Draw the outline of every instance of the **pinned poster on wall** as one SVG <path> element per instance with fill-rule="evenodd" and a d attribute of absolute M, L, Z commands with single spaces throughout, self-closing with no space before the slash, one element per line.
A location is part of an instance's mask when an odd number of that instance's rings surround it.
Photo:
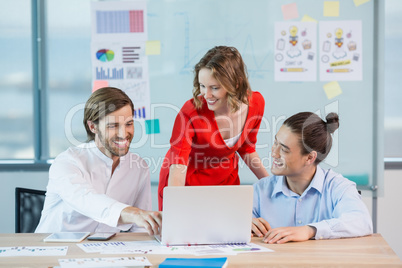
<path fill-rule="evenodd" d="M 275 34 L 274 41 L 275 51 L 274 53 L 275 81 L 316 81 L 317 67 L 316 53 L 317 47 L 317 36 L 316 32 L 317 24 L 313 22 L 275 22 Z"/>
<path fill-rule="evenodd" d="M 106 1 L 102 2 L 91 2 L 92 26 L 92 38 L 91 51 L 92 69 L 94 85 L 99 81 L 105 81 L 111 87 L 116 87 L 123 90 L 132 100 L 136 109 L 134 115 L 134 120 L 143 120 L 150 119 L 150 93 L 148 67 L 148 58 L 145 52 L 147 39 L 148 39 L 146 13 L 147 15 L 146 1 L 135 1 L 131 2 L 119 1 Z"/>
<path fill-rule="evenodd" d="M 363 59 L 362 48 L 362 21 L 319 21 L 319 42 L 320 81 L 361 81 L 363 78 L 362 63 Z"/>

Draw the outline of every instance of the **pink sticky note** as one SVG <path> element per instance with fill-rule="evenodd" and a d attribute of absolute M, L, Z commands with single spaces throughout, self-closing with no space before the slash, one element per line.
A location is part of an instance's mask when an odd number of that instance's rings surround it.
<path fill-rule="evenodd" d="M 100 88 L 104 87 L 108 87 L 109 85 L 108 86 L 108 81 L 102 80 L 95 80 L 93 85 L 92 92 L 94 92 Z"/>
<path fill-rule="evenodd" d="M 284 19 L 285 20 L 294 19 L 299 17 L 297 5 L 296 3 L 290 3 L 292 4 L 283 5 L 281 6 Z"/>

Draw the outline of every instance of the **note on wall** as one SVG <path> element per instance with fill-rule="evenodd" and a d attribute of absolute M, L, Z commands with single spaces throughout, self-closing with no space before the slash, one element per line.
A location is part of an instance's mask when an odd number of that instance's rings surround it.
<path fill-rule="evenodd" d="M 342 90 L 338 82 L 337 81 L 333 81 L 333 82 L 328 83 L 323 86 L 325 92 L 327 97 L 329 100 L 334 98 L 339 95 L 342 94 Z"/>
<path fill-rule="evenodd" d="M 161 44 L 159 40 L 155 40 L 151 41 L 147 41 L 146 44 L 146 55 L 160 55 L 161 53 Z"/>
<path fill-rule="evenodd" d="M 276 22 L 275 25 L 274 47 L 275 45 L 274 55 L 275 81 L 316 81 L 317 65 L 316 55 L 317 45 L 317 41 L 316 30 L 317 24 L 313 22 Z"/>
<path fill-rule="evenodd" d="M 292 3 L 290 4 L 282 5 L 281 7 L 284 20 L 288 20 L 297 18 L 299 17 L 297 5 L 296 3 Z"/>
<path fill-rule="evenodd" d="M 160 133 L 159 119 L 155 119 L 151 120 L 145 120 L 146 134 L 156 134 Z"/>
<path fill-rule="evenodd" d="M 339 17 L 339 1 L 324 1 L 324 8 L 323 15 L 326 17 Z"/>
<path fill-rule="evenodd" d="M 356 7 L 357 7 L 370 1 L 371 0 L 353 0 Z"/>
<path fill-rule="evenodd" d="M 304 15 L 301 21 L 304 22 L 313 22 L 317 23 L 318 21 L 312 17 L 308 15 Z"/>

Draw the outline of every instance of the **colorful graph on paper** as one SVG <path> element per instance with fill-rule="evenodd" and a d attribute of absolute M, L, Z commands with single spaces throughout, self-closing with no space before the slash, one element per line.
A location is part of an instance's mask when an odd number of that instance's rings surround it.
<path fill-rule="evenodd" d="M 101 80 L 120 79 L 124 79 L 124 77 L 123 68 L 118 69 L 116 68 L 108 68 L 96 67 L 96 80 Z"/>
<path fill-rule="evenodd" d="M 96 11 L 96 30 L 98 34 L 117 33 L 144 33 L 144 10 L 116 10 L 114 11 Z"/>
<path fill-rule="evenodd" d="M 107 49 L 101 49 L 96 52 L 96 58 L 101 61 L 104 62 L 109 62 L 113 60 L 114 58 L 114 51 Z"/>

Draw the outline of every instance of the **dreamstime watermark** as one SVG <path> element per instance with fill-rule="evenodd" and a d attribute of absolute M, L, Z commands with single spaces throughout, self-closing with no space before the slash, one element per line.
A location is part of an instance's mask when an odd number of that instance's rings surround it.
<path fill-rule="evenodd" d="M 205 150 L 212 148 L 217 150 L 224 149 L 227 147 L 222 141 L 221 133 L 225 132 L 231 137 L 235 136 L 234 129 L 242 122 L 234 122 L 228 117 L 221 117 L 214 118 L 224 123 L 224 128 L 218 129 L 215 122 L 211 122 L 208 118 L 200 115 L 190 118 L 180 112 L 181 107 L 166 103 L 159 103 L 150 105 L 150 118 L 156 118 L 163 114 L 172 114 L 175 118 L 172 122 L 172 126 L 168 129 L 177 128 L 172 131 L 179 133 L 171 139 L 171 132 L 169 132 L 161 138 L 156 139 L 154 135 L 146 134 L 146 124 L 145 120 L 135 120 L 140 126 L 139 130 L 137 126 L 134 133 L 135 141 L 131 142 L 130 149 L 134 152 L 145 147 L 150 150 L 147 156 L 141 156 L 145 161 L 152 173 L 157 171 L 165 164 L 164 159 L 165 155 L 152 155 L 152 152 L 160 152 L 159 148 L 167 150 L 172 146 L 179 146 L 184 142 L 189 145 L 198 150 Z M 243 127 L 243 131 L 249 132 L 244 141 L 243 146 L 249 146 L 254 147 L 259 152 L 261 161 L 264 167 L 268 169 L 271 167 L 271 146 L 279 129 L 284 121 L 289 115 L 281 114 L 283 115 L 271 115 L 270 119 L 266 116 L 261 117 L 257 116 L 249 117 Z M 71 145 L 76 146 L 83 143 L 74 135 L 73 126 L 73 118 L 84 114 L 85 103 L 74 105 L 68 112 L 64 121 L 64 128 L 66 137 Z M 331 152 L 323 162 L 332 167 L 337 167 L 339 162 L 339 139 L 338 130 L 332 136 L 333 140 Z M 201 156 L 197 156 L 196 162 L 200 167 L 212 165 L 212 168 L 224 168 L 230 164 L 230 159 L 215 157 L 203 160 Z M 324 119 L 329 112 L 335 112 L 339 114 L 339 103 L 336 101 L 326 105 L 323 109 L 319 109 L 314 112 Z M 200 137 L 208 135 L 208 139 L 203 140 L 198 137 L 197 142 L 193 142 L 193 139 L 198 133 Z M 194 128 L 193 121 L 197 121 L 203 127 Z M 238 165 L 241 169 L 246 164 L 242 161 L 239 161 Z M 257 131 L 260 141 L 256 143 Z M 133 165 L 143 165 L 140 163 L 133 163 Z M 259 165 L 259 163 L 248 163 L 254 165 Z M 259 123 L 259 129 L 254 128 Z M 85 125 L 81 125 L 83 129 Z"/>

